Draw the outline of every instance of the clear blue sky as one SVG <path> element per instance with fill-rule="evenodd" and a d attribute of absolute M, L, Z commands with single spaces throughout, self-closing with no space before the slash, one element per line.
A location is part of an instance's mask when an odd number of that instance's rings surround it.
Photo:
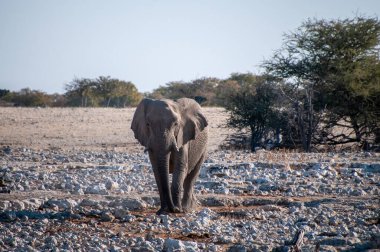
<path fill-rule="evenodd" d="M 283 34 L 294 30 L 308 18 L 346 18 L 361 14 L 372 17 L 380 15 L 380 0 L 208 0 L 167 1 L 155 0 L 61 0 L 0 0 L 0 87 L 16 91 L 26 87 L 51 93 L 55 92 L 64 93 L 64 83 L 70 82 L 75 77 L 95 78 L 102 75 L 133 82 L 140 91 L 150 91 L 170 81 L 190 81 L 203 76 L 225 78 L 234 72 L 248 72 L 259 73 L 262 61 L 271 57 L 274 51 L 281 47 Z"/>

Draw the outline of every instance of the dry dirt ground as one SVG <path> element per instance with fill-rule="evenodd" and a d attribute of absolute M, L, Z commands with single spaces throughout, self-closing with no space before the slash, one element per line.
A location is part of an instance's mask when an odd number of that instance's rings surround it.
<path fill-rule="evenodd" d="M 0 170 L 9 177 L 0 183 L 11 183 L 11 193 L 0 193 L 0 250 L 25 251 L 55 250 L 76 251 L 155 251 L 163 248 L 169 251 L 225 251 L 249 251 L 253 250 L 268 251 L 278 247 L 287 252 L 291 249 L 331 251 L 342 250 L 357 251 L 380 246 L 379 228 L 379 179 L 380 155 L 375 153 L 321 153 L 307 154 L 287 152 L 261 152 L 254 154 L 241 151 L 229 151 L 219 150 L 227 136 L 236 131 L 225 126 L 228 115 L 222 108 L 202 108 L 209 122 L 209 156 L 196 188 L 200 205 L 195 213 L 171 215 L 167 217 L 156 217 L 153 213 L 157 210 L 158 196 L 147 158 L 143 153 L 143 148 L 137 143 L 130 128 L 134 108 L 119 109 L 109 108 L 8 108 L 0 107 Z M 304 245 L 281 247 L 294 238 L 295 232 L 301 229 L 305 232 Z M 21 234 L 37 228 L 30 241 Z M 130 210 L 123 215 L 119 209 L 126 206 Z M 64 224 L 55 220 L 66 219 Z M 98 187 L 100 181 L 106 188 Z M 68 210 L 69 218 L 64 217 Z M 19 210 L 33 211 L 25 213 Z"/>
<path fill-rule="evenodd" d="M 108 108 L 0 108 L 0 145 L 7 146 L 21 146 L 36 149 L 90 150 L 109 149 L 119 151 L 136 152 L 142 150 L 135 139 L 132 131 L 130 127 L 135 108 L 118 109 Z M 202 108 L 208 119 L 210 127 L 209 150 L 216 150 L 221 143 L 232 130 L 225 127 L 226 120 L 228 115 L 223 108 Z"/>

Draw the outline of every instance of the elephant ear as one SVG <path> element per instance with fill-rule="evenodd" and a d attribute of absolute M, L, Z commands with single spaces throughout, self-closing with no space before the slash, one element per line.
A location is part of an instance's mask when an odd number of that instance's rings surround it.
<path fill-rule="evenodd" d="M 146 147 L 147 147 L 148 143 L 148 134 L 149 134 L 147 126 L 146 118 L 146 114 L 147 108 L 151 102 L 151 100 L 149 99 L 143 99 L 139 104 L 137 107 L 135 112 L 133 118 L 131 125 L 131 129 L 132 129 L 134 133 L 134 137 L 139 141 L 139 143 Z"/>
<path fill-rule="evenodd" d="M 180 125 L 177 137 L 177 144 L 179 148 L 191 140 L 194 140 L 200 132 L 201 132 L 206 128 L 208 124 L 207 120 L 203 114 L 202 114 L 200 105 L 192 99 L 182 98 L 176 101 L 182 109 L 181 110 L 182 121 Z"/>

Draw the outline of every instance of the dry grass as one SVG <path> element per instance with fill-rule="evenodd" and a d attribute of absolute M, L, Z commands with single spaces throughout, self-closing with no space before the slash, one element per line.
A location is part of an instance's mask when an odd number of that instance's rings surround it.
<path fill-rule="evenodd" d="M 130 128 L 131 122 L 135 108 L 118 109 L 112 108 L 22 108 L 0 107 L 0 145 L 7 145 L 15 147 L 24 147 L 36 149 L 48 149 L 79 150 L 111 149 L 117 151 L 128 151 L 130 152 L 141 151 L 142 149 L 134 138 L 133 133 Z M 225 127 L 225 123 L 228 116 L 222 108 L 204 108 L 204 112 L 209 121 L 210 129 L 209 150 L 216 150 L 226 137 L 232 130 Z"/>
<path fill-rule="evenodd" d="M 24 147 L 32 149 L 55 149 L 65 151 L 77 151 L 110 150 L 118 152 L 141 153 L 143 148 L 135 139 L 130 127 L 135 108 L 118 109 L 114 108 L 24 108 L 0 107 L 0 146 L 9 146 L 13 148 Z M 228 113 L 222 108 L 206 107 L 202 109 L 208 120 L 210 133 L 208 147 L 210 156 L 216 155 L 219 159 L 237 163 L 246 162 L 264 161 L 268 163 L 278 163 L 291 165 L 295 163 L 314 162 L 328 162 L 335 158 L 336 162 L 351 157 L 339 155 L 328 156 L 324 153 L 307 154 L 289 150 L 265 151 L 260 151 L 256 153 L 228 150 L 219 158 L 219 153 L 214 152 L 221 148 L 225 149 L 226 139 L 230 134 L 235 134 L 236 130 L 226 127 Z M 355 156 L 358 162 L 362 157 L 357 153 Z M 372 159 L 378 160 L 378 155 L 374 153 Z"/>

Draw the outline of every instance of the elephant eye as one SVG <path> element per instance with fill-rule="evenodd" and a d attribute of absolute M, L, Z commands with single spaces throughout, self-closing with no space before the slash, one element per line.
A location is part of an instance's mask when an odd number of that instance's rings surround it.
<path fill-rule="evenodd" d="M 146 126 L 149 127 L 150 125 L 150 123 L 146 123 Z"/>

